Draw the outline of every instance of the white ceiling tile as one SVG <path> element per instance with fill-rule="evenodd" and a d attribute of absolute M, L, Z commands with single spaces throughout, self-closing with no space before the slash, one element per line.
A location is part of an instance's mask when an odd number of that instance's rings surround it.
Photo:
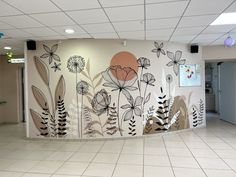
<path fill-rule="evenodd" d="M 169 36 L 173 33 L 174 29 L 163 29 L 161 30 L 150 30 L 146 31 L 146 35 L 147 37 L 154 36 Z"/>
<path fill-rule="evenodd" d="M 0 16 L 5 16 L 16 15 L 23 14 L 23 13 L 7 4 L 2 1 L 0 1 Z"/>
<path fill-rule="evenodd" d="M 3 31 L 0 31 L 4 33 L 6 37 L 15 38 L 27 38 L 33 36 L 31 34 L 18 29 L 12 29 L 10 30 L 1 30 Z"/>
<path fill-rule="evenodd" d="M 57 12 L 55 13 L 38 14 L 29 15 L 33 18 L 37 20 L 41 23 L 47 26 L 53 26 L 68 25 L 72 25 L 76 23 L 74 22 L 66 15 L 62 12 Z"/>
<path fill-rule="evenodd" d="M 100 8 L 100 5 L 97 0 L 85 0 L 87 1 L 83 0 L 52 0 L 54 3 L 58 5 L 61 9 L 65 11 L 70 10 L 78 10 L 85 9 Z"/>
<path fill-rule="evenodd" d="M 212 22 L 217 18 L 217 15 L 208 15 L 204 16 L 198 16 L 184 17 L 182 18 L 178 26 L 179 27 L 193 27 L 206 26 L 210 24 Z"/>
<path fill-rule="evenodd" d="M 146 37 L 147 40 L 151 40 L 160 41 L 168 41 L 169 37 L 170 36 L 150 36 Z"/>
<path fill-rule="evenodd" d="M 236 12 L 236 2 L 235 2 L 227 9 L 225 9 L 227 10 L 223 12 L 228 12 L 226 13 L 231 12 Z"/>
<path fill-rule="evenodd" d="M 185 1 L 183 0 L 146 0 L 146 3 L 162 3 L 174 1 Z"/>
<path fill-rule="evenodd" d="M 7 0 L 8 3 L 20 10 L 27 14 L 34 13 L 52 12 L 61 11 L 49 0 L 40 0 L 40 4 L 38 0 Z"/>
<path fill-rule="evenodd" d="M 146 20 L 146 24 L 147 30 L 154 29 L 170 28 L 174 28 L 177 24 L 179 20 L 179 18 L 170 18 L 168 19 L 160 19 Z"/>
<path fill-rule="evenodd" d="M 118 32 L 119 35 L 121 39 L 142 39 L 143 40 L 145 36 L 145 32 L 143 31 L 133 31 L 131 32 Z"/>
<path fill-rule="evenodd" d="M 87 34 L 74 34 L 70 35 L 65 35 L 65 37 L 67 37 L 69 39 L 76 39 L 87 38 L 91 38 L 91 36 Z"/>
<path fill-rule="evenodd" d="M 209 26 L 203 31 L 203 35 L 205 32 L 205 34 L 210 33 L 226 33 L 234 29 L 235 27 L 236 29 L 236 25 L 221 25 L 217 26 Z"/>
<path fill-rule="evenodd" d="M 94 37 L 92 38 L 99 39 L 118 39 L 117 33 L 98 33 L 96 34 L 90 34 Z"/>
<path fill-rule="evenodd" d="M 59 40 L 68 39 L 64 36 L 45 36 L 41 37 L 32 37 L 31 40 L 41 41 L 46 40 Z"/>
<path fill-rule="evenodd" d="M 170 41 L 175 42 L 184 42 L 188 43 L 193 39 L 194 39 L 195 36 L 196 38 L 196 35 L 185 35 L 181 36 L 177 35 L 173 35 L 170 40 Z"/>
<path fill-rule="evenodd" d="M 25 31 L 32 34 L 32 35 L 37 37 L 44 36 L 55 36 L 59 34 L 54 31 L 46 27 L 42 27 L 44 28 L 28 28 L 23 30 Z"/>
<path fill-rule="evenodd" d="M 205 27 L 190 27 L 188 28 L 177 28 L 174 34 L 174 35 L 178 36 L 178 35 L 182 36 L 183 35 L 196 35 L 200 33 Z"/>
<path fill-rule="evenodd" d="M 58 33 L 62 35 L 66 35 L 65 30 L 66 29 L 74 29 L 75 31 L 74 35 L 75 34 L 85 34 L 86 33 L 83 29 L 78 26 L 58 26 L 56 27 L 51 27 L 51 29 L 52 29 Z"/>
<path fill-rule="evenodd" d="M 100 24 L 94 24 L 80 25 L 89 33 L 102 33 L 115 32 L 111 24 L 109 23 L 104 23 Z"/>
<path fill-rule="evenodd" d="M 28 28 L 39 27 L 44 26 L 35 20 L 25 15 L 21 15 L 19 16 L 14 16 L 4 17 L 0 17 L 0 21 L 4 22 L 17 28 Z"/>
<path fill-rule="evenodd" d="M 67 12 L 67 14 L 73 18 L 78 24 L 82 24 L 97 23 L 102 23 L 109 22 L 109 21 L 104 12 L 102 9 L 94 9 L 90 10 L 85 10 L 77 11 Z"/>
<path fill-rule="evenodd" d="M 134 21 L 118 22 L 114 22 L 113 24 L 117 32 L 118 31 L 139 31 L 144 30 L 144 22 L 139 20 L 140 21 Z"/>
<path fill-rule="evenodd" d="M 144 19 L 144 7 L 139 5 L 140 6 L 129 6 L 123 7 L 109 8 L 105 8 L 105 10 L 107 14 L 112 22 L 121 21 L 136 20 L 140 20 Z"/>
<path fill-rule="evenodd" d="M 146 7 L 146 17 L 147 19 L 160 18 L 180 17 L 183 13 L 188 3 L 188 1 L 179 1 L 175 2 L 169 2 L 157 4 L 147 4 Z"/>
<path fill-rule="evenodd" d="M 192 41 L 190 42 L 195 43 L 201 44 L 210 43 L 222 36 L 224 34 L 202 34 L 198 36 Z"/>
<path fill-rule="evenodd" d="M 220 13 L 228 6 L 234 1 L 232 0 L 191 0 L 190 4 L 188 8 L 185 13 L 185 16 L 198 15 L 214 14 L 218 14 Z"/>
<path fill-rule="evenodd" d="M 144 4 L 144 0 L 100 0 L 101 3 L 103 7 L 109 7 L 122 6 L 135 5 L 139 5 Z"/>
<path fill-rule="evenodd" d="M 0 30 L 7 29 L 14 29 L 14 27 L 5 23 L 1 22 L 0 23 Z"/>

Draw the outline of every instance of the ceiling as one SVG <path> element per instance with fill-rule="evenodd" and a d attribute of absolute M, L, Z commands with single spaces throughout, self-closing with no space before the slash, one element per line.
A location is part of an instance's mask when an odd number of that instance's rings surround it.
<path fill-rule="evenodd" d="M 190 44 L 191 43 L 197 43 L 200 45 L 215 45 L 222 44 L 224 39 L 230 31 L 231 36 L 236 37 L 236 25 L 212 26 L 208 25 L 212 22 L 223 12 L 236 12 L 236 0 L 39 0 L 0 0 L 0 31 L 6 35 L 0 41 L 0 54 L 6 53 L 3 48 L 5 46 L 12 46 L 14 54 L 22 54 L 24 41 L 28 39 L 39 40 L 67 39 L 74 38 L 89 38 L 130 39 L 157 40 L 170 41 Z M 75 29 L 75 34 L 69 35 L 64 33 L 65 28 L 71 28 Z"/>

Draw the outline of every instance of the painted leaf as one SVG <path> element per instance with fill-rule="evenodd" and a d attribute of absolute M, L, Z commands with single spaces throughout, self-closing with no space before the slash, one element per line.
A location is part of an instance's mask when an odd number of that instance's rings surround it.
<path fill-rule="evenodd" d="M 48 133 L 47 126 L 43 124 L 42 123 L 41 115 L 33 110 L 31 109 L 30 108 L 30 113 L 36 128 L 38 129 L 42 136 L 43 135 L 47 135 Z"/>
<path fill-rule="evenodd" d="M 100 86 L 103 80 L 102 76 L 97 83 L 95 87 L 95 88 L 99 86 L 99 84 Z"/>
<path fill-rule="evenodd" d="M 86 69 L 89 75 L 90 75 L 90 60 L 88 59 L 86 67 Z"/>
<path fill-rule="evenodd" d="M 40 76 L 46 85 L 49 85 L 49 80 L 50 82 L 49 75 L 49 71 L 45 63 L 42 61 L 36 56 L 34 58 L 34 62 L 37 70 Z"/>
<path fill-rule="evenodd" d="M 99 121 L 92 121 L 86 126 L 85 126 L 84 130 L 86 130 L 93 126 L 93 125 L 97 125 L 95 124 L 101 125 Z"/>
<path fill-rule="evenodd" d="M 95 75 L 93 79 L 93 81 L 97 79 L 97 77 L 98 79 L 100 75 L 101 77 L 101 73 L 99 73 Z"/>
<path fill-rule="evenodd" d="M 79 72 L 87 78 L 90 79 L 88 75 L 83 71 Z"/>
<path fill-rule="evenodd" d="M 88 96 L 85 97 L 88 99 L 88 100 L 90 104 L 92 103 L 92 99 Z"/>
<path fill-rule="evenodd" d="M 64 99 L 64 98 L 66 87 L 65 81 L 63 75 L 61 75 L 56 87 L 55 94 L 55 107 L 57 107 L 58 100 L 59 101 Z"/>
<path fill-rule="evenodd" d="M 144 102 L 145 105 L 150 99 L 151 93 L 149 93 L 145 99 Z"/>
<path fill-rule="evenodd" d="M 56 44 L 52 46 L 51 51 L 51 52 L 55 53 L 58 48 L 58 44 Z"/>
<path fill-rule="evenodd" d="M 48 107 L 48 103 L 46 97 L 42 91 L 38 88 L 34 86 L 32 86 L 32 91 L 35 99 L 39 105 L 43 110 L 47 110 L 49 109 Z"/>

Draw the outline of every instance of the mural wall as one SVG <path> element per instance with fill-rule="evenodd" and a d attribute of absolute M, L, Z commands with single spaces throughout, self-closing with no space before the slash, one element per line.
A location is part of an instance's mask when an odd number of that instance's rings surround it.
<path fill-rule="evenodd" d="M 191 54 L 188 50 L 188 46 L 184 45 L 151 41 L 127 41 L 127 46 L 123 46 L 121 40 L 75 40 L 49 41 L 37 42 L 37 51 L 26 51 L 27 63 L 28 109 L 28 137 L 51 138 L 106 138 L 138 136 L 185 129 L 196 127 L 205 126 L 204 65 L 202 58 L 201 51 L 197 54 Z M 180 67 L 184 65 L 193 65 L 197 64 L 200 68 L 201 86 L 189 87 L 179 87 L 179 77 Z M 192 70 L 190 71 L 186 69 L 186 76 L 191 75 L 191 80 L 196 74 Z"/>

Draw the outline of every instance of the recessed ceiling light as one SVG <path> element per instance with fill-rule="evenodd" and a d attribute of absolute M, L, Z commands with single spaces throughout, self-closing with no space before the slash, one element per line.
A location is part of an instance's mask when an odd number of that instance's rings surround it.
<path fill-rule="evenodd" d="M 212 25 L 225 25 L 236 24 L 236 13 L 234 12 L 232 13 L 222 13 L 215 21 L 210 24 Z"/>
<path fill-rule="evenodd" d="M 9 46 L 5 46 L 4 49 L 6 50 L 10 50 L 13 49 Z"/>
<path fill-rule="evenodd" d="M 76 31 L 73 29 L 68 29 L 70 28 L 66 29 L 65 28 L 65 33 L 70 34 L 72 34 Z"/>

